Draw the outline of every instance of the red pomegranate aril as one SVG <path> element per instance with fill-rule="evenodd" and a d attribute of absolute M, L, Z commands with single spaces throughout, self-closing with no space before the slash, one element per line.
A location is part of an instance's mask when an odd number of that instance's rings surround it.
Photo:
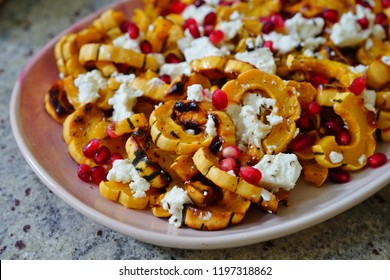
<path fill-rule="evenodd" d="M 274 29 L 275 27 L 274 23 L 270 21 L 265 21 L 267 22 L 264 22 L 261 30 L 263 34 L 267 34 L 271 33 Z"/>
<path fill-rule="evenodd" d="M 202 0 L 196 0 L 194 3 L 195 6 L 198 7 L 199 7 L 205 4 L 206 2 Z"/>
<path fill-rule="evenodd" d="M 347 172 L 343 170 L 339 169 L 330 169 L 329 172 L 329 177 L 332 182 L 340 184 L 349 182 L 350 180 L 350 174 Z"/>
<path fill-rule="evenodd" d="M 388 25 L 388 19 L 386 15 L 382 12 L 380 12 L 376 14 L 376 17 L 374 23 L 377 24 L 381 25 L 383 26 Z"/>
<path fill-rule="evenodd" d="M 119 137 L 115 132 L 115 123 L 113 122 L 114 123 L 110 123 L 107 128 L 107 132 L 110 137 L 111 138 L 115 138 Z"/>
<path fill-rule="evenodd" d="M 320 113 L 322 108 L 316 101 L 313 101 L 308 104 L 307 105 L 306 109 L 309 114 L 314 115 L 318 114 Z"/>
<path fill-rule="evenodd" d="M 220 167 L 223 171 L 227 172 L 231 170 L 233 170 L 233 172 L 236 168 L 236 163 L 235 159 L 231 158 L 226 158 L 220 161 Z"/>
<path fill-rule="evenodd" d="M 215 30 L 215 26 L 213 25 L 204 25 L 203 30 L 204 28 L 204 36 L 208 36 Z"/>
<path fill-rule="evenodd" d="M 383 8 L 389 8 L 390 6 L 390 0 L 383 0 L 381 1 L 382 3 Z"/>
<path fill-rule="evenodd" d="M 140 42 L 140 48 L 142 52 L 142 53 L 147 54 L 151 53 L 153 49 L 151 43 L 149 41 L 145 40 L 144 40 Z"/>
<path fill-rule="evenodd" d="M 139 36 L 140 31 L 138 27 L 133 23 L 129 23 L 127 30 L 127 34 L 128 33 L 130 38 L 133 39 L 137 39 Z"/>
<path fill-rule="evenodd" d="M 257 169 L 253 167 L 249 166 L 242 166 L 239 171 L 239 175 L 242 179 L 251 184 L 256 185 L 259 183 L 262 177 L 262 173 Z"/>
<path fill-rule="evenodd" d="M 215 25 L 216 23 L 217 17 L 215 12 L 211 12 L 207 14 L 204 19 L 204 25 Z"/>
<path fill-rule="evenodd" d="M 383 153 L 378 153 L 380 152 L 373 154 L 372 156 L 368 157 L 367 161 L 367 165 L 372 168 L 376 168 L 381 166 L 384 165 L 387 161 L 387 156 Z"/>
<path fill-rule="evenodd" d="M 222 152 L 222 156 L 225 158 L 229 158 L 238 159 L 240 155 L 240 151 L 238 147 L 234 145 L 231 145 L 224 148 L 223 148 Z"/>
<path fill-rule="evenodd" d="M 341 130 L 335 134 L 335 138 L 336 142 L 340 145 L 349 145 L 351 141 L 351 135 L 349 131 L 345 128 L 341 128 Z"/>
<path fill-rule="evenodd" d="M 197 21 L 193 18 L 189 18 L 185 20 L 182 26 L 183 30 L 186 30 L 189 26 L 193 24 L 197 25 Z"/>
<path fill-rule="evenodd" d="M 209 36 L 209 38 L 210 42 L 214 44 L 215 45 L 216 45 L 222 42 L 224 38 L 224 32 L 220 30 L 216 30 L 212 32 Z"/>
<path fill-rule="evenodd" d="M 310 78 L 310 83 L 315 87 L 319 87 L 320 85 L 324 85 L 329 83 L 329 79 L 328 78 L 315 73 L 313 73 Z"/>
<path fill-rule="evenodd" d="M 105 146 L 101 146 L 96 152 L 94 158 L 95 163 L 100 164 L 104 164 L 109 160 L 111 156 L 111 152 L 109 148 Z"/>
<path fill-rule="evenodd" d="M 263 43 L 263 47 L 267 48 L 272 52 L 274 52 L 273 43 L 272 41 L 266 41 Z"/>
<path fill-rule="evenodd" d="M 120 24 L 120 28 L 123 33 L 126 33 L 128 30 L 128 28 L 131 23 L 130 21 L 124 21 Z"/>
<path fill-rule="evenodd" d="M 163 82 L 165 82 L 166 84 L 170 84 L 171 82 L 171 78 L 168 74 L 164 74 L 159 77 Z"/>
<path fill-rule="evenodd" d="M 171 4 L 169 10 L 171 13 L 180 14 L 182 13 L 187 6 L 187 5 L 179 1 L 177 1 L 172 3 Z"/>
<path fill-rule="evenodd" d="M 105 180 L 106 176 L 106 171 L 104 167 L 102 166 L 96 166 L 91 169 L 91 179 L 94 184 L 99 185 L 101 181 Z"/>
<path fill-rule="evenodd" d="M 337 121 L 333 120 L 329 120 L 323 124 L 324 130 L 325 128 L 325 133 L 328 135 L 335 135 L 341 131 L 342 127 Z"/>
<path fill-rule="evenodd" d="M 327 21 L 332 23 L 336 23 L 338 20 L 338 15 L 339 15 L 337 10 L 329 9 L 327 9 L 322 12 L 322 17 Z"/>
<path fill-rule="evenodd" d="M 190 24 L 188 28 L 189 32 L 194 39 L 196 39 L 200 37 L 201 36 L 200 33 L 199 29 L 197 24 Z"/>
<path fill-rule="evenodd" d="M 217 89 L 213 92 L 212 97 L 212 103 L 215 109 L 216 108 L 218 110 L 222 110 L 226 108 L 228 105 L 228 98 L 226 94 L 223 90 L 219 89 Z"/>
<path fill-rule="evenodd" d="M 181 62 L 180 61 L 179 57 L 178 57 L 173 53 L 169 53 L 165 58 L 165 62 L 168 63 L 172 63 L 176 64 Z"/>
<path fill-rule="evenodd" d="M 366 81 L 364 76 L 359 76 L 361 77 L 356 78 L 351 84 L 348 89 L 353 93 L 356 95 L 360 95 L 364 90 L 366 85 Z"/>
<path fill-rule="evenodd" d="M 123 159 L 123 157 L 120 153 L 116 152 L 112 154 L 109 160 L 109 162 L 112 166 L 114 162 L 114 161 L 118 160 Z"/>
<path fill-rule="evenodd" d="M 357 20 L 357 22 L 361 27 L 364 30 L 368 28 L 369 26 L 369 22 L 367 18 L 365 17 L 363 18 L 361 18 Z"/>
<path fill-rule="evenodd" d="M 298 128 L 303 131 L 308 130 L 314 129 L 314 124 L 309 113 L 306 111 L 302 111 L 299 119 L 298 119 L 296 123 Z"/>
<path fill-rule="evenodd" d="M 273 14 L 272 16 L 271 14 L 270 20 L 274 25 L 275 28 L 283 28 L 284 26 L 284 21 L 283 17 L 279 14 Z"/>
<path fill-rule="evenodd" d="M 86 182 L 90 182 L 91 180 L 91 167 L 86 164 L 81 164 L 78 166 L 77 173 L 78 177 L 83 181 Z"/>
<path fill-rule="evenodd" d="M 293 151 L 295 152 L 299 152 L 304 150 L 314 145 L 315 141 L 315 137 L 313 135 L 309 134 L 300 134 L 290 142 L 290 145 Z"/>
<path fill-rule="evenodd" d="M 91 139 L 87 144 L 83 146 L 83 154 L 88 158 L 94 158 L 96 152 L 99 148 L 101 144 L 101 141 L 98 139 Z"/>

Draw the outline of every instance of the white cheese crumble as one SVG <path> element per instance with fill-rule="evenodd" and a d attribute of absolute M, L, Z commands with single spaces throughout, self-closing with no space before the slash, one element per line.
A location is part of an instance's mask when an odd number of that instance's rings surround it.
<path fill-rule="evenodd" d="M 295 154 L 288 154 L 280 153 L 275 155 L 264 155 L 260 162 L 252 167 L 259 169 L 262 174 L 262 178 L 259 184 L 270 188 L 276 191 L 281 188 L 287 191 L 293 189 L 300 175 L 302 168 Z"/>
<path fill-rule="evenodd" d="M 137 102 L 137 98 L 143 95 L 143 92 L 132 87 L 129 83 L 126 82 L 121 84 L 119 88 L 112 97 L 108 100 L 108 104 L 112 105 L 114 110 L 113 112 L 112 119 L 114 121 L 120 121 L 129 117 L 134 114 L 133 109 Z"/>
<path fill-rule="evenodd" d="M 390 56 L 382 56 L 381 59 L 382 62 L 387 65 L 390 66 Z"/>
<path fill-rule="evenodd" d="M 222 21 L 217 24 L 216 28 L 217 30 L 221 30 L 224 34 L 224 41 L 228 41 L 234 38 L 237 34 L 243 25 L 241 19 L 234 19 L 236 20 L 226 21 Z"/>
<path fill-rule="evenodd" d="M 235 58 L 238 60 L 250 63 L 251 64 L 257 68 L 263 71 L 271 74 L 275 74 L 276 72 L 276 66 L 274 58 L 272 52 L 268 49 L 270 48 L 258 48 L 252 51 L 239 52 L 235 54 Z"/>
<path fill-rule="evenodd" d="M 107 175 L 107 180 L 112 181 L 119 182 L 125 184 L 130 183 L 129 186 L 133 192 L 133 196 L 137 198 L 146 197 L 146 191 L 148 191 L 150 187 L 150 183 L 146 180 L 140 176 L 138 172 L 132 163 L 127 159 L 120 159 L 115 161 L 114 161 L 113 165 Z"/>
<path fill-rule="evenodd" d="M 82 104 L 91 102 L 95 102 L 100 97 L 99 90 L 104 89 L 107 85 L 107 81 L 102 75 L 100 71 L 95 69 L 91 71 L 84 74 L 80 74 L 74 81 L 74 85 L 78 88 L 78 101 Z"/>
<path fill-rule="evenodd" d="M 331 151 L 329 155 L 329 158 L 332 163 L 335 164 L 341 163 L 343 160 L 344 159 L 342 154 L 334 151 Z"/>
<path fill-rule="evenodd" d="M 358 161 L 362 166 L 365 162 L 367 158 L 368 157 L 364 154 L 363 154 L 359 157 Z"/>
<path fill-rule="evenodd" d="M 184 204 L 192 204 L 192 202 L 188 195 L 186 191 L 181 188 L 174 186 L 170 191 L 166 193 L 164 197 L 161 201 L 162 205 L 165 210 L 168 210 L 171 215 L 172 215 L 169 220 L 169 223 L 172 224 L 177 227 L 180 227 L 182 223 L 183 214 L 182 212 L 184 208 Z"/>
<path fill-rule="evenodd" d="M 141 52 L 139 45 L 139 44 L 141 40 L 144 36 L 143 34 L 140 34 L 137 39 L 131 39 L 127 33 L 126 34 L 119 36 L 112 41 L 114 42 L 112 42 L 114 46 L 122 47 L 123 48 L 132 50 L 136 52 Z"/>
<path fill-rule="evenodd" d="M 366 109 L 375 113 L 377 111 L 375 106 L 376 102 L 376 94 L 375 90 L 371 90 L 365 89 L 361 95 L 359 96 L 364 99 L 364 105 Z"/>
<path fill-rule="evenodd" d="M 202 92 L 203 90 L 203 89 L 202 85 L 198 84 L 193 84 L 187 88 L 187 100 L 190 100 L 199 102 L 203 101 L 204 97 Z"/>
<path fill-rule="evenodd" d="M 189 63 L 185 62 L 179 62 L 181 63 L 177 63 L 163 64 L 160 69 L 159 74 L 162 75 L 168 75 L 170 76 L 172 80 L 181 75 L 181 74 L 190 75 L 191 71 L 191 69 Z"/>
<path fill-rule="evenodd" d="M 211 12 L 215 12 L 215 8 L 214 8 L 209 5 L 205 4 L 201 5 L 203 6 L 197 7 L 194 5 L 190 5 L 186 7 L 182 13 L 182 16 L 184 20 L 191 18 L 195 19 L 195 20 L 199 25 L 203 25 L 206 15 L 210 13 Z"/>
<path fill-rule="evenodd" d="M 217 132 L 214 120 L 213 121 L 213 116 L 210 114 L 208 114 L 208 119 L 206 125 L 205 132 L 206 136 L 213 137 L 217 136 Z"/>
<path fill-rule="evenodd" d="M 184 54 L 186 62 L 190 62 L 193 60 L 211 56 L 223 56 L 228 55 L 231 53 L 226 49 L 222 48 L 220 49 L 214 46 L 210 41 L 208 37 L 203 36 L 203 37 L 198 38 L 190 42 L 190 46 L 183 49 L 181 49 Z"/>

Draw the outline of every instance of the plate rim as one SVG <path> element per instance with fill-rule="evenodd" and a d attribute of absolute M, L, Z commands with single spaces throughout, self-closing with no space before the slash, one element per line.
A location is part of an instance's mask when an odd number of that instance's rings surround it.
<path fill-rule="evenodd" d="M 118 7 L 119 5 L 135 1 L 117 1 L 101 8 L 95 11 L 71 25 L 46 43 L 28 62 L 22 70 L 12 90 L 10 104 L 10 118 L 12 131 L 14 138 L 21 153 L 34 172 L 45 185 L 62 200 L 80 213 L 96 222 L 132 238 L 148 243 L 160 246 L 167 247 L 185 249 L 217 249 L 232 248 L 240 246 L 245 246 L 278 238 L 295 233 L 321 223 L 349 209 L 363 201 L 387 185 L 390 180 L 390 175 L 376 178 L 372 181 L 364 188 L 360 188 L 349 197 L 340 199 L 334 204 L 332 208 L 323 211 L 319 211 L 264 229 L 257 229 L 245 234 L 244 237 L 239 234 L 217 236 L 195 237 L 171 235 L 147 231 L 119 221 L 83 203 L 75 197 L 69 192 L 47 172 L 34 156 L 23 139 L 23 131 L 19 113 L 20 109 L 21 85 L 23 82 L 23 77 L 42 55 L 50 49 L 61 36 L 86 24 L 95 18 L 99 14 L 109 8 Z"/>

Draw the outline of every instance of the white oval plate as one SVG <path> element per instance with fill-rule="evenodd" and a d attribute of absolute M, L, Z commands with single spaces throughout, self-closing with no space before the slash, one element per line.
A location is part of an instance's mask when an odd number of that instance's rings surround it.
<path fill-rule="evenodd" d="M 62 139 L 62 126 L 56 123 L 46 114 L 43 104 L 44 96 L 53 82 L 59 77 L 55 63 L 53 49 L 56 42 L 63 34 L 79 30 L 87 25 L 103 11 L 108 8 L 119 9 L 130 15 L 133 8 L 141 6 L 140 1 L 127 1 L 113 4 L 94 13 L 70 27 L 48 43 L 25 67 L 14 87 L 10 107 L 11 124 L 16 141 L 22 153 L 31 167 L 38 176 L 54 193 L 79 212 L 101 224 L 138 240 L 162 246 L 193 249 L 210 249 L 242 246 L 269 240 L 294 233 L 327 220 L 361 202 L 378 191 L 390 181 L 389 163 L 379 169 L 368 169 L 352 174 L 352 179 L 350 183 L 339 185 L 326 184 L 320 189 L 300 181 L 291 194 L 291 207 L 287 208 L 282 207 L 277 215 L 263 214 L 258 211 L 251 210 L 240 225 L 233 226 L 225 230 L 212 232 L 198 231 L 187 228 L 176 228 L 163 219 L 155 218 L 150 211 L 129 210 L 116 203 L 106 200 L 99 195 L 98 188 L 82 182 L 77 177 L 76 172 L 77 166 L 68 155 L 67 148 Z M 390 155 L 390 144 L 378 146 L 378 150 Z"/>

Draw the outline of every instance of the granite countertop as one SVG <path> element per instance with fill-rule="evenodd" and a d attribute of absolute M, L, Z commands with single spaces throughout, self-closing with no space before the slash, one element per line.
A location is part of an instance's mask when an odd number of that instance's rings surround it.
<path fill-rule="evenodd" d="M 65 6 L 61 1 L 41 0 L 21 0 L 17 1 L 4 1 L 0 6 L 0 167 L 0 259 L 7 259 L 390 259 L 390 185 L 362 203 L 343 213 L 321 224 L 292 235 L 263 243 L 238 248 L 219 250 L 186 250 L 166 248 L 143 243 L 111 230 L 85 217 L 62 201 L 43 184 L 28 165 L 19 150 L 12 135 L 9 118 L 9 107 L 12 88 L 19 74 L 27 62 L 42 46 L 59 32 L 91 12 L 112 2 L 108 0 L 92 0 L 86 1 L 68 0 Z"/>

